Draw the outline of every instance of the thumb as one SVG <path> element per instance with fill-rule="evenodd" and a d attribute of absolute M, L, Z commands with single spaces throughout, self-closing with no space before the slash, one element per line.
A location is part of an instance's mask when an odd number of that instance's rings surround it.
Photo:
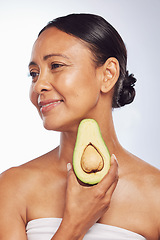
<path fill-rule="evenodd" d="M 72 164 L 71 163 L 67 163 L 67 170 L 68 174 L 67 179 L 68 177 L 68 182 L 71 182 L 75 184 L 78 183 L 77 179 L 73 170 Z"/>

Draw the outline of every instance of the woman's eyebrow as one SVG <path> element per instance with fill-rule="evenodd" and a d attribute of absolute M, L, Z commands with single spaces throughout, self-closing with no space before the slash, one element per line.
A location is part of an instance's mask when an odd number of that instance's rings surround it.
<path fill-rule="evenodd" d="M 37 64 L 33 61 L 31 61 L 28 66 L 29 67 L 32 65 L 37 66 Z"/>
<path fill-rule="evenodd" d="M 49 58 L 54 57 L 52 56 L 57 56 L 62 57 L 68 59 L 69 59 L 66 55 L 62 54 L 56 54 L 52 53 L 54 54 L 49 54 L 44 56 L 43 59 L 45 61 Z M 28 66 L 29 67 L 32 65 L 37 66 L 37 64 L 33 61 L 31 61 Z"/>
<path fill-rule="evenodd" d="M 44 61 L 47 60 L 47 59 L 52 57 L 55 56 L 63 57 L 64 58 L 69 59 L 66 55 L 62 54 L 57 54 L 59 53 L 56 54 L 52 53 L 54 54 L 49 54 L 44 56 L 43 59 Z"/>

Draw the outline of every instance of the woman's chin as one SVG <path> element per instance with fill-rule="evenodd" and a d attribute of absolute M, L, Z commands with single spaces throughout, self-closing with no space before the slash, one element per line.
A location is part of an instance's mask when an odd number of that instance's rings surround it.
<path fill-rule="evenodd" d="M 47 121 L 43 121 L 43 125 L 46 130 L 59 131 L 57 132 L 64 131 L 64 127 L 61 123 L 60 125 L 60 122 L 56 123 L 55 121 L 53 122 L 54 121 L 51 122 Z"/>
<path fill-rule="evenodd" d="M 46 130 L 50 130 L 60 132 L 72 132 L 77 131 L 77 129 L 79 124 L 78 120 L 77 122 L 72 121 L 72 122 L 65 120 L 67 121 L 59 121 L 61 120 L 57 121 L 59 120 L 56 121 L 56 119 L 53 121 L 54 120 L 50 121 L 46 120 L 48 119 L 43 119 L 43 125 Z"/>
<path fill-rule="evenodd" d="M 46 123 L 48 122 L 43 122 L 43 125 L 46 130 L 49 130 L 58 131 L 57 129 L 58 125 L 57 127 L 56 125 L 52 123 L 53 124 Z"/>

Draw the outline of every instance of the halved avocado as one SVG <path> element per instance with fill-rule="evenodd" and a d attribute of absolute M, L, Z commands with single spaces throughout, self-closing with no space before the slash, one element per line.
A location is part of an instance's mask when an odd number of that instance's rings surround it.
<path fill-rule="evenodd" d="M 108 149 L 102 137 L 100 129 L 98 124 L 95 120 L 91 119 L 83 119 L 79 125 L 76 142 L 73 154 L 73 168 L 76 175 L 79 180 L 85 183 L 92 185 L 96 184 L 105 176 L 108 171 L 110 167 L 110 154 Z"/>

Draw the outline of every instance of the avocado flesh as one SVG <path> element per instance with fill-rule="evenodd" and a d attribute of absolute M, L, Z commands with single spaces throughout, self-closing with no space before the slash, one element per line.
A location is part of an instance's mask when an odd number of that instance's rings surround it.
<path fill-rule="evenodd" d="M 95 120 L 91 119 L 83 119 L 79 125 L 76 142 L 73 154 L 73 168 L 76 175 L 79 180 L 85 183 L 92 185 L 98 183 L 105 176 L 108 171 L 110 167 L 110 154 L 106 145 L 102 137 L 98 123 Z"/>

